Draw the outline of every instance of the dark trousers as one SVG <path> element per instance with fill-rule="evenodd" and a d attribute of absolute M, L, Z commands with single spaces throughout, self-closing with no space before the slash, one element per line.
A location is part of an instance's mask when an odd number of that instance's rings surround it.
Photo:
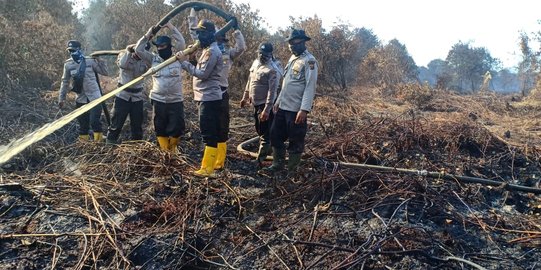
<path fill-rule="evenodd" d="M 220 112 L 221 100 L 216 101 L 206 101 L 198 102 L 199 112 L 199 122 L 202 139 L 206 146 L 217 148 L 219 130 L 220 128 Z"/>
<path fill-rule="evenodd" d="M 229 130 L 230 119 L 229 106 L 229 95 L 227 91 L 227 88 L 223 87 L 222 86 L 222 91 L 224 91 L 222 95 L 222 99 L 219 106 L 219 116 L 218 114 L 219 119 L 218 142 L 225 142 L 228 140 Z"/>
<path fill-rule="evenodd" d="M 260 137 L 260 144 L 263 145 L 269 145 L 271 144 L 270 135 L 271 126 L 273 121 L 274 115 L 272 110 L 270 111 L 268 120 L 266 121 L 261 122 L 259 117 L 261 113 L 264 110 L 265 104 L 263 104 L 254 107 L 254 115 L 253 115 L 255 122 L 255 126 L 257 133 Z"/>
<path fill-rule="evenodd" d="M 153 119 L 156 136 L 163 137 L 179 137 L 184 134 L 185 129 L 184 110 L 183 102 L 169 103 L 165 103 L 153 100 L 150 100 L 153 106 L 154 114 L 154 119 Z"/>
<path fill-rule="evenodd" d="M 113 141 L 117 141 L 120 135 L 124 123 L 128 116 L 130 117 L 131 137 L 132 140 L 143 140 L 143 131 L 142 127 L 143 115 L 143 100 L 133 102 L 122 99 L 115 96 L 113 114 L 111 120 L 111 125 L 108 130 L 107 139 Z"/>
<path fill-rule="evenodd" d="M 305 138 L 307 131 L 307 125 L 306 121 L 300 124 L 295 124 L 295 120 L 297 112 L 286 111 L 279 109 L 275 115 L 274 120 L 271 127 L 271 142 L 272 146 L 281 149 L 285 149 L 285 141 L 289 140 L 288 152 L 291 154 L 302 154 L 304 150 Z"/>
<path fill-rule="evenodd" d="M 96 106 L 90 110 L 77 117 L 79 124 L 79 135 L 89 135 L 90 127 L 92 128 L 93 132 L 102 132 L 102 127 L 100 119 L 102 110 L 102 104 Z M 80 103 L 76 102 L 76 108 L 80 108 L 88 103 Z"/>

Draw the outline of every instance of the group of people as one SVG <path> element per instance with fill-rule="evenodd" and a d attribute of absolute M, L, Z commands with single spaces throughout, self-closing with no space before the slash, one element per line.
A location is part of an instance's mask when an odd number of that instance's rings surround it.
<path fill-rule="evenodd" d="M 182 69 L 193 77 L 194 100 L 198 105 L 199 126 L 205 147 L 200 168 L 192 173 L 202 177 L 213 177 L 215 171 L 224 168 L 225 164 L 229 131 L 229 86 L 228 79 L 232 64 L 246 49 L 244 38 L 238 27 L 233 33 L 235 46 L 231 47 L 225 35 L 217 35 L 214 22 L 204 19 L 199 21 L 193 8 L 188 19 L 191 37 L 199 42 L 199 52 L 183 54 L 186 42 L 180 31 L 170 23 L 163 26 L 171 30 L 174 41 L 168 36 L 158 36 L 154 39 L 153 26 L 134 44 L 127 46 L 126 50 L 119 54 L 116 62 L 119 68 L 119 87 L 137 78 L 153 67 L 172 57 L 178 60 L 152 75 L 152 86 L 149 96 L 153 109 L 153 123 L 159 149 L 177 153 L 179 141 L 185 130 L 182 82 Z M 287 170 L 294 171 L 300 163 L 307 129 L 307 115 L 312 108 L 318 72 L 317 61 L 306 49 L 306 41 L 310 40 L 303 30 L 293 28 L 287 40 L 292 55 L 284 70 L 274 57 L 272 44 L 267 42 L 261 43 L 258 48 L 258 56 L 253 62 L 240 105 L 244 107 L 249 104 L 253 105 L 256 130 L 260 138 L 260 145 L 256 160 L 260 174 L 271 174 L 286 169 L 286 143 L 289 139 Z M 102 96 L 98 74 L 109 76 L 105 62 L 96 57 L 85 57 L 77 40 L 69 40 L 67 49 L 72 57 L 65 62 L 59 98 L 59 107 L 63 106 L 66 95 L 70 90 L 77 94 L 76 106 L 80 107 Z M 131 140 L 143 140 L 143 82 L 139 82 L 117 94 L 114 101 L 114 109 L 105 143 L 117 144 L 125 120 L 130 116 Z M 102 107 L 96 106 L 78 118 L 80 140 L 89 140 L 91 128 L 95 142 L 103 139 L 100 119 Z M 273 159 L 272 166 L 263 168 L 262 161 L 272 154 Z M 157 52 L 151 52 L 151 43 L 155 46 Z M 72 89 L 68 89 L 71 81 Z"/>

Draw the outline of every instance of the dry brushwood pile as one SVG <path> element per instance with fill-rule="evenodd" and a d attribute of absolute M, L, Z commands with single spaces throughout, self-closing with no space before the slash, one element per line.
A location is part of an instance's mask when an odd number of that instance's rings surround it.
<path fill-rule="evenodd" d="M 95 143 L 41 143 L 17 158 L 17 166 L 3 167 L 0 190 L 0 269 L 358 269 L 539 269 L 541 265 L 541 196 L 507 189 L 509 184 L 538 187 L 541 172 L 537 113 L 520 102 L 510 102 L 508 97 L 495 95 L 461 96 L 435 91 L 425 103 L 415 105 L 396 97 L 382 97 L 377 93 L 359 93 L 348 98 L 318 97 L 310 120 L 310 130 L 301 168 L 295 175 L 280 174 L 273 177 L 256 175 L 251 158 L 235 151 L 236 145 L 253 137 L 255 133 L 250 123 L 250 111 L 233 108 L 234 118 L 227 167 L 216 180 L 195 178 L 189 173 L 199 164 L 201 148 L 195 132 L 181 143 L 181 155 L 172 155 L 161 151 L 151 142 L 132 142 L 113 147 Z M 344 167 L 342 162 L 431 171 L 500 181 L 502 185 L 492 186 L 397 172 Z M 37 154 L 40 162 L 25 163 L 20 160 L 36 158 Z"/>

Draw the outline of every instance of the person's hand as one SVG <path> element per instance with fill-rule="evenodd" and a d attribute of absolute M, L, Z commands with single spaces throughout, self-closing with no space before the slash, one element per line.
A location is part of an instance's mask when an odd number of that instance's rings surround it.
<path fill-rule="evenodd" d="M 182 62 L 187 60 L 188 56 L 187 56 L 181 51 L 180 51 L 176 53 L 175 56 L 176 57 L 178 61 Z"/>
<path fill-rule="evenodd" d="M 148 40 L 152 39 L 153 35 L 154 37 L 154 32 L 155 28 L 153 25 L 152 28 L 151 26 L 147 32 L 146 32 L 145 36 Z"/>
<path fill-rule="evenodd" d="M 59 108 L 62 109 L 64 105 L 64 101 L 59 101 L 58 104 Z"/>
<path fill-rule="evenodd" d="M 305 122 L 306 122 L 307 114 L 307 112 L 303 110 L 302 110 L 298 112 L 296 116 L 295 123 L 296 124 L 301 124 Z"/>
<path fill-rule="evenodd" d="M 189 16 L 192 17 L 196 17 L 197 15 L 197 14 L 194 8 L 191 8 Z"/>
<path fill-rule="evenodd" d="M 126 49 L 127 52 L 131 53 L 135 52 L 135 44 L 131 44 L 127 46 Z"/>
<path fill-rule="evenodd" d="M 275 103 L 273 107 L 273 112 L 276 114 L 277 113 L 279 108 L 279 104 L 277 103 Z"/>
<path fill-rule="evenodd" d="M 171 30 L 174 28 L 173 24 L 169 21 L 162 27 L 165 27 Z"/>
<path fill-rule="evenodd" d="M 259 118 L 261 122 L 264 122 L 268 120 L 269 118 L 269 114 L 265 108 L 260 114 Z"/>
<path fill-rule="evenodd" d="M 246 106 L 249 102 L 249 100 L 244 98 L 240 101 L 240 107 L 242 108 Z"/>

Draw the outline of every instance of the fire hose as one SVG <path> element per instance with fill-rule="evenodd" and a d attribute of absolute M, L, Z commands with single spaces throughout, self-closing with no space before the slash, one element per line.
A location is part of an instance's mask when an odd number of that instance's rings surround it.
<path fill-rule="evenodd" d="M 157 72 L 167 66 L 177 61 L 176 57 L 172 57 L 158 65 L 151 68 L 145 73 L 139 77 L 104 95 L 52 122 L 46 124 L 40 128 L 30 133 L 19 139 L 13 141 L 6 145 L 0 147 L 0 165 L 5 163 L 31 145 L 41 140 L 74 120 L 81 115 L 127 88 L 141 81 L 145 78 Z M 226 25 L 216 32 L 216 36 L 224 34 L 232 28 L 237 27 L 237 21 L 235 17 L 216 7 L 199 1 L 191 1 L 180 4 L 176 7 L 160 20 L 158 24 L 153 29 L 153 34 L 155 34 L 171 19 L 185 9 L 192 8 L 199 10 L 206 9 L 221 17 L 227 21 Z M 186 55 L 192 53 L 199 48 L 199 43 L 197 42 L 181 52 Z"/>
<path fill-rule="evenodd" d="M 325 168 L 332 166 L 334 171 L 338 170 L 340 167 L 347 168 L 372 170 L 389 172 L 394 173 L 403 173 L 412 175 L 416 175 L 439 179 L 457 181 L 468 183 L 477 183 L 490 186 L 502 187 L 504 189 L 512 191 L 517 191 L 536 194 L 541 194 L 541 189 L 508 183 L 500 181 L 468 176 L 462 176 L 440 172 L 433 172 L 425 170 L 421 170 L 400 168 L 366 164 L 342 162 L 333 162 L 322 158 L 318 158 L 320 165 Z M 258 142 L 259 137 L 255 137 L 240 143 L 237 147 L 237 151 L 243 154 L 253 157 L 257 157 L 258 154 L 245 149 L 246 145 Z"/>

